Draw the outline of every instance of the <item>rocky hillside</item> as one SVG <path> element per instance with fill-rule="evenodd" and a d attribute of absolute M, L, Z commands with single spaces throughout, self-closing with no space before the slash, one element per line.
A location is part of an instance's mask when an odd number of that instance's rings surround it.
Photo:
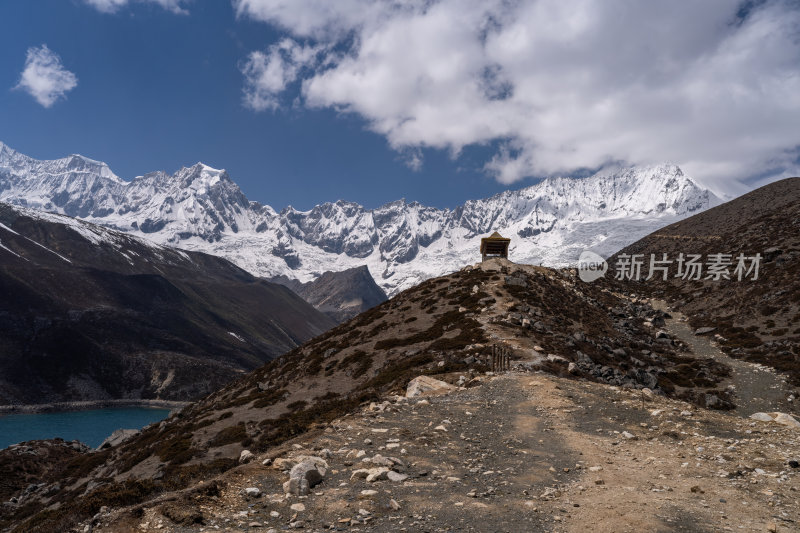
<path fill-rule="evenodd" d="M 552 266 L 574 264 L 582 250 L 590 248 L 605 256 L 665 225 L 718 204 L 720 200 L 673 165 L 615 169 L 583 179 L 553 178 L 520 190 L 505 192 L 489 198 L 470 201 L 454 209 L 439 209 L 400 199 L 371 210 L 346 200 L 322 204 L 304 212 L 288 206 L 280 211 L 248 200 L 227 172 L 199 163 L 171 174 L 156 171 L 124 182 L 104 164 L 78 155 L 42 162 L 26 156 L 0 143 L 0 201 L 66 214 L 148 238 L 158 243 L 223 256 L 255 275 L 268 278 L 282 276 L 308 283 L 328 271 L 340 271 L 365 265 L 386 294 L 393 295 L 428 278 L 451 272 L 478 259 L 479 239 L 495 231 L 512 238 L 511 256 L 516 262 Z"/>
<path fill-rule="evenodd" d="M 223 258 L 164 247 L 133 236 L 63 216 L 0 204 L 0 353 L 0 405 L 128 398 L 183 400 L 196 399 L 333 326 L 333 322 L 284 287 L 255 278 Z"/>
<path fill-rule="evenodd" d="M 642 398 L 641 392 L 546 375 L 513 372 L 495 376 L 481 376 L 468 388 L 420 398 L 392 397 L 363 406 L 328 423 L 323 430 L 303 434 L 219 476 L 181 492 L 167 493 L 142 505 L 126 507 L 111 506 L 79 524 L 78 531 L 90 524 L 95 532 L 195 532 L 225 530 L 273 533 L 286 530 L 395 532 L 400 531 L 503 533 L 550 531 L 584 533 L 588 523 L 597 533 L 742 530 L 787 533 L 795 531 L 800 515 L 797 483 L 800 479 L 800 429 L 702 409 L 664 397 Z M 304 472 L 314 473 L 308 495 L 287 493 L 286 482 Z"/>
<path fill-rule="evenodd" d="M 763 187 L 727 203 L 666 227 L 625 248 L 609 260 L 612 271 L 621 254 L 641 254 L 648 266 L 651 253 L 659 259 L 666 253 L 673 262 L 667 281 L 660 272 L 650 280 L 624 280 L 614 285 L 620 290 L 663 298 L 690 317 L 690 324 L 701 334 L 713 335 L 723 350 L 731 356 L 768 365 L 788 374 L 796 384 L 800 384 L 800 178 L 789 178 Z M 677 276 L 677 259 L 682 252 L 687 259 L 692 254 L 700 255 L 703 270 L 698 280 Z M 722 259 L 727 263 L 717 281 L 709 266 L 714 254 L 730 254 Z M 740 253 L 746 258 L 741 281 L 737 269 Z M 757 280 L 752 259 L 756 254 L 760 255 Z"/>
<path fill-rule="evenodd" d="M 326 272 L 314 280 L 306 283 L 282 276 L 269 280 L 277 283 L 285 285 L 316 308 L 330 317 L 338 323 L 343 322 L 387 300 L 386 294 L 375 282 L 366 266 L 361 266 L 338 272 Z"/>
<path fill-rule="evenodd" d="M 197 499 L 219 497 L 221 488 L 208 480 L 236 466 L 249 452 L 269 454 L 294 437 L 319 430 L 336 431 L 328 424 L 367 402 L 378 401 L 394 393 L 403 393 L 409 380 L 420 374 L 444 379 L 455 386 L 472 387 L 480 384 L 488 370 L 501 370 L 493 354 L 507 353 L 510 367 L 521 373 L 540 371 L 571 380 L 579 379 L 636 391 L 639 398 L 669 397 L 721 408 L 732 408 L 723 382 L 729 370 L 711 359 L 698 359 L 687 353 L 683 344 L 661 329 L 666 315 L 643 302 L 621 298 L 597 286 L 585 286 L 571 272 L 516 265 L 503 260 L 493 260 L 444 277 L 432 279 L 406 291 L 272 361 L 117 446 L 74 459 L 57 479 L 44 479 L 36 492 L 3 507 L 5 528 L 17 524 L 19 530 L 62 531 L 98 512 L 104 506 L 116 507 L 135 504 L 191 486 Z M 174 519 L 193 523 L 196 517 L 177 513 Z M 58 505 L 58 512 L 42 509 Z"/>

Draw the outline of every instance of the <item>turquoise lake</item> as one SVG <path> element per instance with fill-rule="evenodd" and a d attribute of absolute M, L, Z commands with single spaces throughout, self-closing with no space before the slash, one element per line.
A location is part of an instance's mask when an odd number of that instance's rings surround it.
<path fill-rule="evenodd" d="M 107 436 L 117 429 L 140 429 L 148 424 L 167 418 L 170 409 L 130 407 L 132 408 L 109 408 L 75 411 L 31 414 L 0 414 L 0 449 L 24 441 L 38 439 L 48 439 L 60 437 L 67 441 L 78 440 L 94 448 L 98 447 Z"/>

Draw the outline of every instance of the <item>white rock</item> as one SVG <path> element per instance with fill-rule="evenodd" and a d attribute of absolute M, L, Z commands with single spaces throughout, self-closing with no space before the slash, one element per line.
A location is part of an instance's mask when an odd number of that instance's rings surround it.
<path fill-rule="evenodd" d="M 773 419 L 774 422 L 787 426 L 795 428 L 800 428 L 800 423 L 792 416 L 788 414 L 784 413 L 770 413 L 776 416 Z"/>
<path fill-rule="evenodd" d="M 290 506 L 290 510 L 297 512 L 302 512 L 306 509 L 304 504 L 302 503 L 295 503 Z"/>
<path fill-rule="evenodd" d="M 388 475 L 389 469 L 384 467 L 380 467 L 375 469 L 370 469 L 370 473 L 367 475 L 366 480 L 368 482 L 382 481 L 388 479 Z"/>
<path fill-rule="evenodd" d="M 390 468 L 384 467 L 375 467 L 377 468 L 363 469 L 357 469 L 351 473 L 351 481 L 355 479 L 366 479 L 367 482 L 374 482 L 388 479 L 387 474 Z"/>
<path fill-rule="evenodd" d="M 283 489 L 285 493 L 297 495 L 307 495 L 310 491 L 310 489 L 322 481 L 326 473 L 328 466 L 324 459 L 317 457 L 307 457 L 292 468 L 290 472 L 290 479 L 283 484 Z"/>
<path fill-rule="evenodd" d="M 750 418 L 756 420 L 764 422 L 771 422 L 773 419 L 773 417 L 766 413 L 760 412 L 750 415 Z"/>
<path fill-rule="evenodd" d="M 396 482 L 402 482 L 406 480 L 409 476 L 407 475 L 392 471 L 388 471 L 390 472 L 387 472 L 387 477 L 389 481 Z"/>
<path fill-rule="evenodd" d="M 800 429 L 800 423 L 792 416 L 788 414 L 779 412 L 774 412 L 766 413 L 761 412 L 751 415 L 750 418 L 752 419 L 765 422 L 775 422 L 779 424 L 798 429 Z"/>
<path fill-rule="evenodd" d="M 407 398 L 416 397 L 421 395 L 438 394 L 444 394 L 452 391 L 457 388 L 445 382 L 428 376 L 418 376 L 410 381 L 407 387 L 406 396 Z"/>
<path fill-rule="evenodd" d="M 243 464 L 248 462 L 250 461 L 255 457 L 253 453 L 248 450 L 245 449 L 240 453 L 239 462 Z"/>
<path fill-rule="evenodd" d="M 248 487 L 244 489 L 244 493 L 249 497 L 256 497 L 260 496 L 261 492 L 259 488 L 255 487 Z"/>

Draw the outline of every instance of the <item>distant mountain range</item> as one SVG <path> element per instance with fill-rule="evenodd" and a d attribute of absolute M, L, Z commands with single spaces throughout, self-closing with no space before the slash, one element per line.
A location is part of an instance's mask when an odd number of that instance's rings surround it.
<path fill-rule="evenodd" d="M 285 287 L 254 277 L 221 257 L 160 246 L 148 240 L 64 216 L 0 203 L 0 404 L 29 404 L 86 400 L 131 399 L 189 400 L 210 393 L 245 371 L 253 369 L 332 327 L 335 323 Z"/>
<path fill-rule="evenodd" d="M 248 200 L 227 173 L 199 163 L 171 174 L 157 171 L 123 182 L 105 164 L 77 155 L 50 161 L 38 161 L 0 143 L 0 201 L 65 214 L 151 239 L 156 243 L 223 256 L 255 275 L 268 278 L 282 276 L 308 283 L 328 271 L 340 271 L 366 264 L 375 281 L 389 296 L 429 278 L 477 261 L 480 238 L 495 230 L 512 239 L 510 255 L 516 262 L 562 266 L 575 263 L 581 251 L 588 248 L 607 256 L 658 228 L 718 204 L 720 200 L 673 165 L 625 168 L 581 179 L 553 178 L 520 190 L 505 192 L 487 199 L 470 201 L 455 209 L 439 209 L 400 199 L 372 210 L 344 200 L 320 205 L 306 212 L 287 207 L 281 211 Z"/>

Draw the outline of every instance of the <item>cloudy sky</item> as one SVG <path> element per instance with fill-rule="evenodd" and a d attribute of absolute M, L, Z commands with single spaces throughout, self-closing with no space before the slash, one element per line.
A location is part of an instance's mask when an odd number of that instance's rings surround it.
<path fill-rule="evenodd" d="M 372 207 L 401 197 L 443 207 L 529 184 L 549 175 L 583 175 L 610 165 L 672 162 L 719 193 L 732 195 L 778 177 L 800 174 L 800 3 L 796 0 L 738 1 L 525 0 L 5 0 L 0 6 L 0 140 L 28 155 L 50 159 L 77 152 L 106 162 L 124 179 L 157 169 L 171 170 L 199 161 L 228 170 L 250 198 L 281 208 L 289 204 L 302 208 L 341 197 Z"/>

